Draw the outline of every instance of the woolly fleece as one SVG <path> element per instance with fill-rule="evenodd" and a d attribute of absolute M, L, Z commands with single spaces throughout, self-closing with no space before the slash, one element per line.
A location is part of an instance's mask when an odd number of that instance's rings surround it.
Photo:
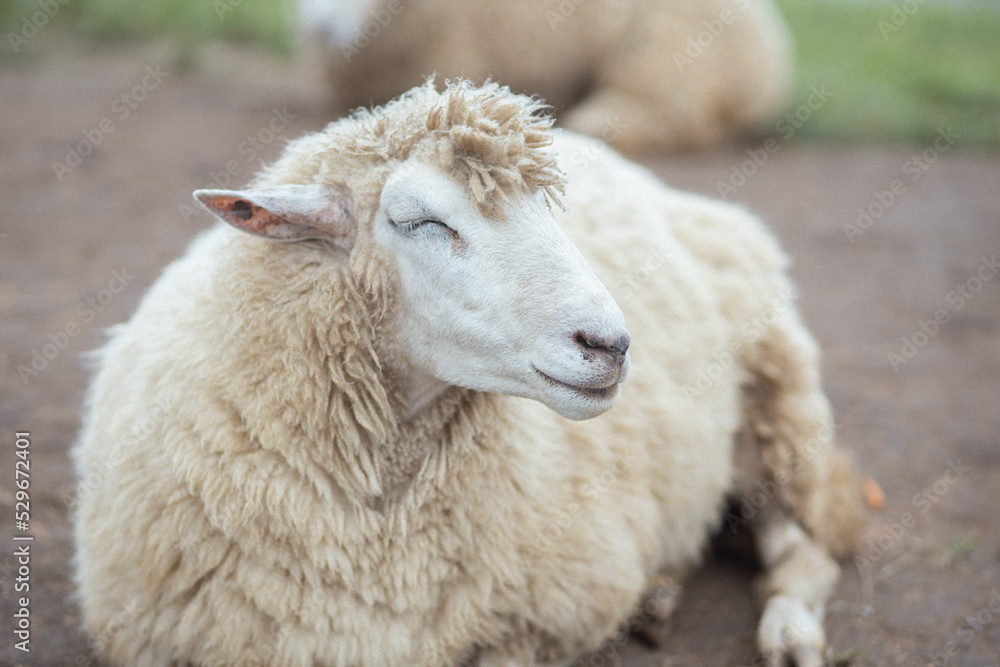
<path fill-rule="evenodd" d="M 453 84 L 443 96 L 425 86 L 381 109 L 356 115 L 296 141 L 256 179 L 257 184 L 322 183 L 350 188 L 360 229 L 351 255 L 323 241 L 276 244 L 219 225 L 200 236 L 152 287 L 131 320 L 117 329 L 101 355 L 75 457 L 80 483 L 76 510 L 77 576 L 85 623 L 101 655 L 115 665 L 459 665 L 496 647 L 523 663 L 564 659 L 596 647 L 631 615 L 658 572 L 696 564 L 709 533 L 720 524 L 727 495 L 775 479 L 776 496 L 821 544 L 840 554 L 853 548 L 860 524 L 860 497 L 845 458 L 833 443 L 829 405 L 820 390 L 817 349 L 795 312 L 784 256 L 759 220 L 735 207 L 674 191 L 593 139 L 548 129 L 534 102 L 498 87 Z M 537 402 L 453 388 L 409 422 L 402 423 L 399 352 L 386 344 L 395 306 L 393 264 L 371 243 L 371 217 L 386 176 L 414 153 L 447 165 L 482 165 L 454 172 L 484 210 L 543 188 L 564 188 L 557 217 L 621 306 L 632 334 L 632 372 L 615 407 L 591 421 L 569 422 Z"/>

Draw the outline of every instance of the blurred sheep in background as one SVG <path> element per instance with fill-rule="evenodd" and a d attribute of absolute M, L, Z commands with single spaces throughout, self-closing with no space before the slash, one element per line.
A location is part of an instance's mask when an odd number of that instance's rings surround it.
<path fill-rule="evenodd" d="M 439 82 L 461 76 L 480 84 L 489 77 L 519 92 L 539 96 L 555 108 L 562 126 L 599 137 L 629 154 L 707 147 L 767 126 L 785 106 L 792 73 L 791 42 L 786 25 L 769 0 L 703 0 L 696 2 L 633 0 L 300 0 L 300 21 L 306 35 L 319 45 L 330 86 L 333 116 L 357 107 L 381 104 L 437 73 Z"/>

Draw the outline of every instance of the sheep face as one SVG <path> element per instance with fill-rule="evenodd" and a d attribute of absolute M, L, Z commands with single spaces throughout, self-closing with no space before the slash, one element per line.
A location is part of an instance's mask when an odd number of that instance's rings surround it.
<path fill-rule="evenodd" d="M 536 399 L 569 419 L 587 419 L 612 407 L 629 370 L 629 337 L 622 312 L 584 259 L 558 227 L 540 191 L 507 204 L 500 218 L 487 218 L 474 206 L 466 189 L 436 165 L 413 158 L 399 166 L 386 180 L 373 219 L 363 222 L 356 220 L 349 190 L 320 184 L 275 186 L 239 191 L 201 190 L 194 195 L 221 219 L 244 231 L 279 242 L 321 238 L 351 252 L 357 244 L 375 243 L 395 269 L 400 295 L 391 346 L 403 353 L 416 390 L 410 398 L 411 408 L 435 390 L 451 385 Z"/>
<path fill-rule="evenodd" d="M 373 223 L 372 238 L 396 260 L 403 307 L 398 323 L 400 344 L 414 367 L 446 383 L 479 390 L 537 399 L 567 418 L 582 419 L 596 416 L 612 406 L 629 369 L 628 336 L 621 311 L 583 258 L 558 227 L 540 192 L 507 205 L 502 219 L 490 219 L 477 212 L 466 190 L 438 167 L 411 159 L 387 179 Z"/>

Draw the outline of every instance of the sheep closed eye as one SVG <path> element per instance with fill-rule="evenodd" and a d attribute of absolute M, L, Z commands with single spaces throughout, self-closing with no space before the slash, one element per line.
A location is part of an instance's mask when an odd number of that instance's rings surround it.
<path fill-rule="evenodd" d="M 399 222 L 389 217 L 388 221 L 397 232 L 405 236 L 413 238 L 419 237 L 430 238 L 436 238 L 440 240 L 450 240 L 450 248 L 453 253 L 461 254 L 466 251 L 467 245 L 457 231 L 443 222 L 435 218 L 420 218 L 408 221 Z"/>
<path fill-rule="evenodd" d="M 397 221 L 390 219 L 390 223 L 397 229 L 402 232 L 412 232 L 422 227 L 433 225 L 450 234 L 455 235 L 455 231 L 439 220 L 432 218 L 423 218 L 409 221 Z"/>

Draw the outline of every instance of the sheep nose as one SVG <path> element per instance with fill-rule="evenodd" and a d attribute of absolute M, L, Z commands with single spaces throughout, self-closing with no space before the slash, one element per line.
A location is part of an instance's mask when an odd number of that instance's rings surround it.
<path fill-rule="evenodd" d="M 597 335 L 583 331 L 579 331 L 575 335 L 574 340 L 583 353 L 585 360 L 591 361 L 599 357 L 604 357 L 608 359 L 615 365 L 621 367 L 630 344 L 630 335 L 626 332 L 616 337 Z"/>

